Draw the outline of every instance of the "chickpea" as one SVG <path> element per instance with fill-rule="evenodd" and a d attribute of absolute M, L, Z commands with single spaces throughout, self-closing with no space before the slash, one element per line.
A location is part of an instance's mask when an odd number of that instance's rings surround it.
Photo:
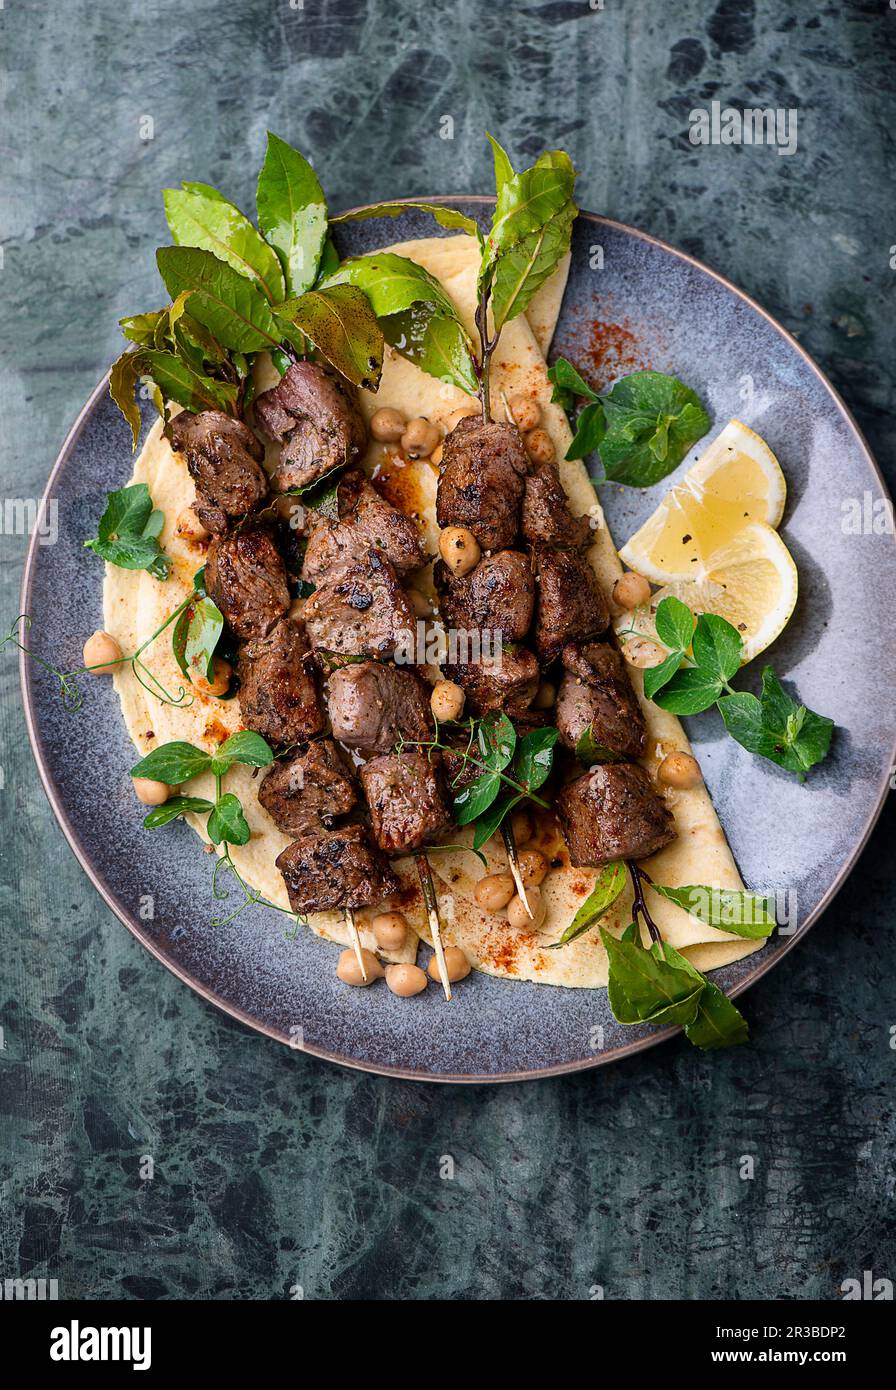
<path fill-rule="evenodd" d="M 418 417 L 409 422 L 401 438 L 401 449 L 410 459 L 417 459 L 430 456 L 442 440 L 438 428 L 423 417 Z"/>
<path fill-rule="evenodd" d="M 511 828 L 515 843 L 518 847 L 527 843 L 533 838 L 535 828 L 532 813 L 527 809 L 520 809 L 513 813 L 511 820 Z"/>
<path fill-rule="evenodd" d="M 534 430 L 539 425 L 541 417 L 541 411 L 538 403 L 529 397 L 518 395 L 510 400 L 509 405 L 510 413 L 519 430 L 524 433 Z"/>
<path fill-rule="evenodd" d="M 371 927 L 379 947 L 385 951 L 396 952 L 402 949 L 406 940 L 408 924 L 405 916 L 398 912 L 390 912 L 377 915 L 372 920 Z"/>
<path fill-rule="evenodd" d="M 441 557 L 452 572 L 458 577 L 465 575 L 475 567 L 481 557 L 481 550 L 478 542 L 472 532 L 466 527 L 448 526 L 440 532 L 439 547 Z"/>
<path fill-rule="evenodd" d="M 361 954 L 368 979 L 363 978 L 354 950 L 348 947 L 340 955 L 336 968 L 337 977 L 344 983 L 354 986 L 362 986 L 369 985 L 384 975 L 383 968 L 376 956 L 371 951 L 362 948 Z"/>
<path fill-rule="evenodd" d="M 626 572 L 615 582 L 612 592 L 612 597 L 615 604 L 623 610 L 632 610 L 649 602 L 651 595 L 650 585 L 644 577 L 634 572 Z"/>
<path fill-rule="evenodd" d="M 491 913 L 496 913 L 508 905 L 515 892 L 515 887 L 512 875 L 508 872 L 489 874 L 479 880 L 474 891 L 474 895 L 477 905 L 485 911 Z"/>
<path fill-rule="evenodd" d="M 526 433 L 523 441 L 529 457 L 535 464 L 549 464 L 555 461 L 556 454 L 553 442 L 549 434 L 544 429 L 538 428 Z"/>
<path fill-rule="evenodd" d="M 446 433 L 453 431 L 462 419 L 480 414 L 480 405 L 469 402 L 463 406 L 460 407 L 450 414 L 445 421 L 445 425 Z"/>
<path fill-rule="evenodd" d="M 135 793 L 139 801 L 145 805 L 152 806 L 160 806 L 167 801 L 171 793 L 171 788 L 165 783 L 151 779 L 136 777 L 132 779 Z"/>
<path fill-rule="evenodd" d="M 692 755 L 681 751 L 675 751 L 664 757 L 657 771 L 657 779 L 668 787 L 679 789 L 690 789 L 700 784 L 703 779 L 699 763 Z"/>
<path fill-rule="evenodd" d="M 542 681 L 540 684 L 533 701 L 533 707 L 537 709 L 546 709 L 551 707 L 555 704 L 557 691 L 555 685 L 549 681 Z"/>
<path fill-rule="evenodd" d="M 546 907 L 540 890 L 537 886 L 527 887 L 527 898 L 532 914 L 531 918 L 519 894 L 512 898 L 507 907 L 507 919 L 511 926 L 518 930 L 536 931 L 542 924 L 546 914 Z"/>
<path fill-rule="evenodd" d="M 83 649 L 83 659 L 85 667 L 91 668 L 89 674 L 96 676 L 113 674 L 122 656 L 120 645 L 114 637 L 102 630 L 97 630 L 85 643 Z"/>
<path fill-rule="evenodd" d="M 228 692 L 232 676 L 232 668 L 230 663 L 216 655 L 213 659 L 213 678 L 209 682 L 204 673 L 193 668 L 192 683 L 200 693 L 216 698 L 220 698 Z"/>
<path fill-rule="evenodd" d="M 463 689 L 455 683 L 447 680 L 440 680 L 434 685 L 431 696 L 431 707 L 434 717 L 440 722 L 450 722 L 459 720 L 464 710 L 465 695 Z"/>
<path fill-rule="evenodd" d="M 385 407 L 376 411 L 370 421 L 370 430 L 375 440 L 385 443 L 396 443 L 400 441 L 407 427 L 405 417 L 396 409 Z"/>
<path fill-rule="evenodd" d="M 418 589 L 411 587 L 406 590 L 406 595 L 417 618 L 426 618 L 432 616 L 432 605 L 430 601 L 424 593 Z"/>
<path fill-rule="evenodd" d="M 646 669 L 659 665 L 666 658 L 666 652 L 657 644 L 646 638 L 634 637 L 627 640 L 622 649 L 623 656 L 628 663 L 640 669 Z"/>
<path fill-rule="evenodd" d="M 393 964 L 386 967 L 385 974 L 387 984 L 392 993 L 400 997 L 411 997 L 418 994 L 427 987 L 428 981 L 425 972 L 419 967 L 413 964 Z"/>
<path fill-rule="evenodd" d="M 453 946 L 446 946 L 444 950 L 444 955 L 447 978 L 451 984 L 468 976 L 471 970 L 471 965 L 465 954 L 460 948 Z M 430 977 L 437 982 L 441 982 L 438 966 L 438 959 L 434 954 L 429 963 L 428 970 Z"/>
<path fill-rule="evenodd" d="M 187 540 L 195 542 L 200 541 L 208 537 L 209 533 L 199 520 L 193 507 L 187 507 L 180 512 L 176 525 L 176 531 L 177 535 Z"/>
<path fill-rule="evenodd" d="M 520 873 L 525 885 L 541 885 L 549 869 L 548 859 L 539 850 L 523 850 L 518 856 Z"/>

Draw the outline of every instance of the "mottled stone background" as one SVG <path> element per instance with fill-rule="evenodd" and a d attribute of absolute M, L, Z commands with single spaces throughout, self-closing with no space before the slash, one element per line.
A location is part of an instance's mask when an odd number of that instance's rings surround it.
<path fill-rule="evenodd" d="M 677 1041 L 611 1069 L 527 1086 L 453 1089 L 390 1082 L 317 1063 L 258 1037 L 204 1004 L 148 956 L 106 910 L 69 853 L 41 792 L 27 743 L 13 658 L 2 656 L 2 874 L 0 968 L 0 1275 L 49 1275 L 72 1297 L 269 1298 L 302 1284 L 307 1298 L 586 1298 L 595 1284 L 610 1298 L 838 1297 L 841 1280 L 867 1269 L 894 1278 L 894 990 L 892 810 L 889 806 L 848 889 L 800 948 L 743 1000 L 755 1034 L 751 1047 L 706 1058 Z M 582 170 L 579 201 L 691 249 L 759 299 L 814 353 L 853 407 L 884 468 L 892 464 L 893 308 L 875 289 L 894 243 L 892 70 L 896 14 L 884 0 L 609 0 L 596 12 L 586 1 L 254 0 L 6 0 L 0 15 L 2 54 L 2 493 L 38 496 L 68 425 L 118 349 L 116 318 L 159 299 L 152 250 L 166 239 L 159 189 L 182 178 L 214 182 L 249 207 L 268 126 L 313 156 L 335 207 L 388 195 L 487 190 L 491 173 L 483 129 L 496 131 L 517 159 L 562 143 Z M 798 107 L 800 146 L 792 159 L 765 148 L 693 148 L 687 141 L 687 112 L 710 102 Z M 0 535 L 3 627 L 15 615 L 25 538 Z M 890 634 L 866 633 L 856 612 L 857 660 Z M 454 1157 L 454 1181 L 439 1179 L 440 1155 Z M 155 1181 L 140 1181 L 140 1156 L 154 1158 Z M 755 1179 L 740 1179 L 741 1155 L 754 1156 Z M 454 141 L 439 138 L 442 116 L 454 117 Z M 153 118 L 154 139 L 140 140 L 141 117 Z"/>

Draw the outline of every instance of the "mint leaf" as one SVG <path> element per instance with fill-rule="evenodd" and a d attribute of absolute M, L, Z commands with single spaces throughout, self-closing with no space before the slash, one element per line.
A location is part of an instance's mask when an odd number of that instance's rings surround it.
<path fill-rule="evenodd" d="M 646 668 L 644 672 L 644 690 L 648 699 L 655 699 L 658 691 L 667 684 L 674 674 L 679 670 L 684 653 L 679 650 L 672 653 L 661 663 L 654 667 Z"/>
<path fill-rule="evenodd" d="M 238 797 L 232 793 L 225 793 L 217 800 L 207 822 L 207 832 L 211 841 L 216 845 L 223 842 L 236 845 L 245 845 L 251 837 L 250 828 L 246 820 Z"/>
<path fill-rule="evenodd" d="M 659 894 L 709 926 L 749 939 L 764 939 L 771 935 L 776 925 L 774 914 L 769 907 L 769 900 L 763 896 L 740 890 L 724 889 L 707 885 L 689 885 L 673 887 L 652 883 L 651 887 Z"/>
<path fill-rule="evenodd" d="M 253 767 L 267 766 L 273 761 L 274 755 L 272 750 L 264 738 L 255 732 L 243 730 L 232 735 L 221 744 L 213 757 L 213 768 L 219 773 L 227 770 L 219 765 L 226 762 L 228 768 L 233 762 Z"/>
<path fill-rule="evenodd" d="M 146 570 L 163 581 L 167 576 L 171 561 L 160 549 L 158 538 L 164 524 L 163 512 L 154 510 L 148 486 L 140 482 L 107 494 L 106 508 L 98 524 L 98 537 L 83 544 L 113 565 L 130 570 Z"/>
<path fill-rule="evenodd" d="M 723 618 L 714 614 L 700 614 L 693 637 L 693 657 L 699 667 L 710 672 L 724 682 L 730 680 L 740 667 L 744 641 L 737 629 Z"/>
<path fill-rule="evenodd" d="M 545 727 L 532 730 L 519 741 L 513 761 L 514 779 L 531 791 L 537 790 L 545 782 L 551 771 L 553 765 L 554 747 L 559 736 L 559 730 L 554 727 Z"/>
<path fill-rule="evenodd" d="M 211 764 L 211 756 L 203 750 L 185 741 L 173 741 L 156 748 L 130 769 L 130 776 L 151 779 L 174 785 L 187 781 L 209 768 Z"/>
<path fill-rule="evenodd" d="M 184 796 L 172 796 L 165 803 L 152 809 L 145 817 L 143 823 L 144 828 L 157 828 L 168 823 L 174 819 L 188 813 L 207 813 L 213 809 L 213 803 L 207 799 Z"/>
<path fill-rule="evenodd" d="M 472 783 L 461 791 L 455 799 L 453 805 L 454 817 L 457 824 L 463 826 L 475 820 L 493 804 L 502 785 L 500 774 L 496 772 L 488 772 L 481 775 Z"/>
<path fill-rule="evenodd" d="M 599 449 L 607 478 L 628 485 L 642 487 L 652 486 L 676 468 L 690 449 L 710 428 L 710 420 L 697 395 L 676 378 L 661 373 L 647 371 L 634 373 L 621 379 L 603 399 L 608 428 Z"/>
<path fill-rule="evenodd" d="M 766 758 L 789 771 L 803 774 L 827 756 L 834 728 L 834 720 L 809 710 L 788 695 L 771 666 L 765 666 L 762 675 L 762 689 L 760 698 L 746 692 L 720 698 L 718 705 L 727 730 L 732 737 L 750 751 Z"/>
<path fill-rule="evenodd" d="M 598 401 L 585 406 L 577 417 L 574 437 L 565 455 L 567 461 L 583 458 L 599 449 L 606 430 L 606 420 L 602 404 Z"/>
<path fill-rule="evenodd" d="M 507 816 L 523 798 L 522 794 L 510 791 L 495 800 L 490 807 L 477 818 L 474 831 L 473 846 L 474 851 L 480 850 L 497 830 Z"/>
<path fill-rule="evenodd" d="M 477 737 L 482 763 L 491 771 L 501 772 L 508 767 L 514 756 L 517 743 L 517 736 L 514 726 L 506 714 L 492 711 L 484 716 L 478 725 Z"/>
<path fill-rule="evenodd" d="M 722 683 L 715 675 L 699 668 L 684 668 L 674 673 L 659 692 L 653 695 L 654 702 L 662 708 L 678 715 L 691 715 L 699 713 L 716 703 L 722 692 Z"/>
<path fill-rule="evenodd" d="M 697 1014 L 693 1022 L 685 1026 L 685 1034 L 692 1044 L 703 1050 L 717 1049 L 746 1043 L 749 1039 L 749 1030 L 746 1021 L 729 998 L 668 943 L 664 942 L 662 948 L 664 958 L 667 963 L 689 974 L 694 979 L 703 983 L 703 991 L 699 997 Z M 653 946 L 654 955 L 658 953 L 658 945 Z"/>
<path fill-rule="evenodd" d="M 694 632 L 695 620 L 691 609 L 683 602 L 673 596 L 668 596 L 661 601 L 656 610 L 655 621 L 656 631 L 660 641 L 672 651 L 683 653 L 690 647 Z"/>
<path fill-rule="evenodd" d="M 573 364 L 563 357 L 559 357 L 548 370 L 548 377 L 554 388 L 551 400 L 565 406 L 571 404 L 574 397 L 582 397 L 593 403 L 599 401 L 599 397 L 583 378 Z"/>
<path fill-rule="evenodd" d="M 597 876 L 596 881 L 591 893 L 577 911 L 572 921 L 557 942 L 548 949 L 557 949 L 575 939 L 591 928 L 599 918 L 605 915 L 624 889 L 627 881 L 627 870 L 623 861 L 615 861 L 602 867 Z"/>
<path fill-rule="evenodd" d="M 694 1022 L 703 988 L 702 981 L 695 981 L 689 973 L 668 964 L 635 942 L 619 940 L 602 927 L 599 932 L 609 958 L 608 995 L 611 1009 L 617 1021 L 626 1024 L 642 1023 L 687 1025 Z"/>

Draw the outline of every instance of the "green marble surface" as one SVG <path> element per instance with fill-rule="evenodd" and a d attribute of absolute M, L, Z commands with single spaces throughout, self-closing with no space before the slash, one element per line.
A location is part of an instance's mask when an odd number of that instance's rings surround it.
<path fill-rule="evenodd" d="M 804 943 L 743 1000 L 755 1034 L 751 1047 L 705 1058 L 678 1040 L 613 1068 L 526 1086 L 454 1089 L 389 1081 L 327 1066 L 258 1037 L 196 998 L 144 952 L 104 907 L 66 847 L 35 778 L 12 658 L 0 659 L 0 920 L 0 1277 L 47 1275 L 70 1297 L 259 1298 L 375 1299 L 480 1298 L 633 1298 L 837 1297 L 844 1277 L 894 1276 L 894 990 L 892 808 L 889 804 L 850 885 Z M 896 235 L 892 198 L 894 10 L 872 0 L 679 0 L 539 0 L 533 3 L 324 0 L 115 0 L 7 0 L 0 11 L 2 347 L 0 463 L 4 498 L 38 497 L 67 426 L 117 350 L 116 319 L 157 299 L 152 251 L 165 237 L 159 188 L 184 177 L 217 183 L 247 206 L 268 126 L 313 156 L 335 207 L 388 195 L 487 190 L 490 173 L 483 128 L 495 130 L 517 158 L 562 143 L 581 167 L 580 203 L 640 226 L 698 254 L 764 303 L 818 358 L 855 411 L 885 470 L 893 458 L 894 306 L 878 290 Z M 691 147 L 687 112 L 713 101 L 798 108 L 800 149 L 788 159 L 767 148 Z M 3 531 L 0 548 L 3 627 L 16 613 L 26 538 Z"/>

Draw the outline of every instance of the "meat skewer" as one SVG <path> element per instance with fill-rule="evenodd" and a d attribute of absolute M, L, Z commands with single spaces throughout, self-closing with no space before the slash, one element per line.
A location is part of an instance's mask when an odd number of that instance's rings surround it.
<path fill-rule="evenodd" d="M 399 577 L 425 560 L 412 523 L 382 498 L 363 477 L 352 471 L 341 480 L 337 492 L 338 521 L 314 525 L 303 562 L 303 578 L 314 576 L 318 586 L 306 602 L 303 613 L 312 650 L 335 666 L 324 693 L 335 738 L 367 759 L 358 770 L 376 844 L 385 854 L 412 853 L 417 868 L 446 1001 L 452 997 L 441 937 L 441 925 L 430 865 L 420 849 L 430 835 L 442 832 L 452 823 L 438 768 L 420 750 L 405 751 L 405 746 L 427 741 L 435 730 L 426 691 L 415 671 L 388 660 L 413 651 L 417 621 Z"/>
<path fill-rule="evenodd" d="M 610 611 L 585 552 L 591 538 L 588 519 L 572 517 L 557 468 L 550 462 L 531 470 L 506 399 L 507 424 L 466 419 L 445 439 L 436 510 L 440 526 L 466 526 L 487 554 L 459 578 L 444 564 L 433 571 L 442 611 L 453 626 L 506 627 L 517 644 L 530 633 L 536 654 L 514 645 L 509 671 L 486 673 L 472 664 L 456 664 L 448 673 L 463 687 L 474 714 L 498 707 L 513 718 L 524 717 L 535 695 L 542 668 L 561 660 L 564 668 L 555 715 L 562 744 L 576 752 L 581 736 L 589 732 L 598 766 L 574 779 L 558 794 L 557 810 L 574 865 L 598 867 L 613 858 L 647 857 L 675 836 L 671 816 L 642 769 L 633 761 L 645 751 L 646 727 L 620 655 L 610 643 L 599 641 L 609 625 Z M 502 834 L 515 886 L 531 917 L 521 877 L 512 829 L 505 821 Z M 537 600 L 520 578 L 523 562 L 537 579 Z"/>

